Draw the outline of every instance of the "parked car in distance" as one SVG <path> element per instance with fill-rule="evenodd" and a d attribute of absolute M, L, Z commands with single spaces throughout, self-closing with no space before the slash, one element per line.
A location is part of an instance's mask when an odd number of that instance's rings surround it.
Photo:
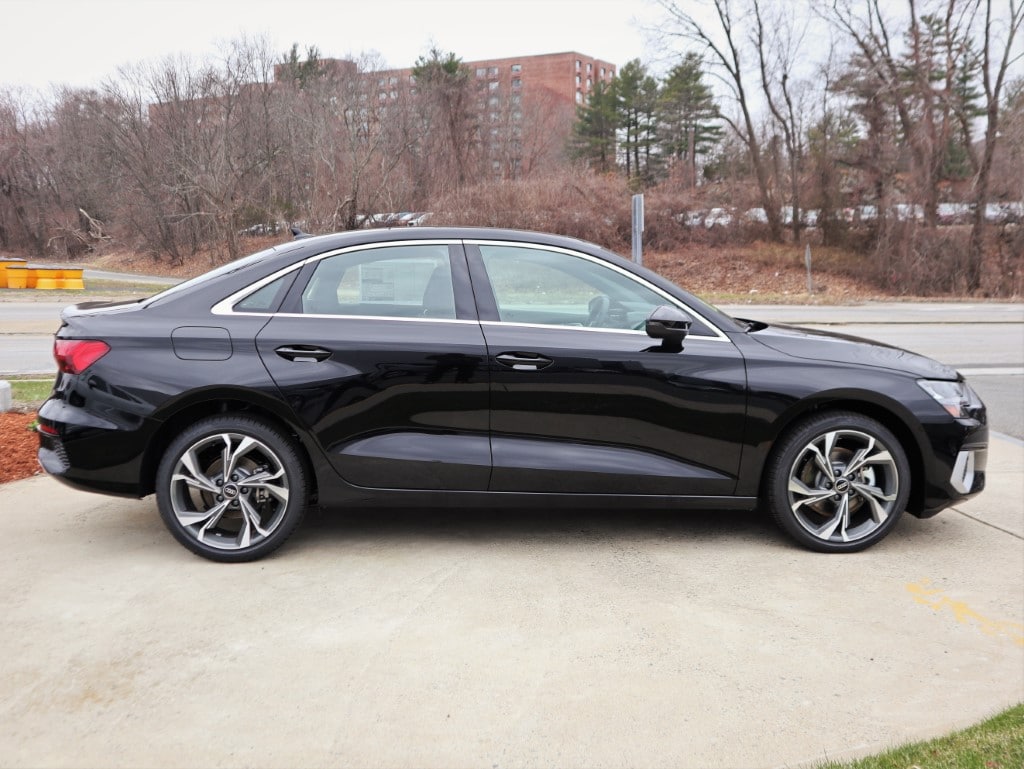
<path fill-rule="evenodd" d="M 267 555 L 290 537 L 308 507 L 572 505 L 719 510 L 763 508 L 796 543 L 821 552 L 851 552 L 876 544 L 891 531 L 904 511 L 926 518 L 984 487 L 988 437 L 985 407 L 956 370 L 910 352 L 854 338 L 730 317 L 650 271 L 592 244 L 552 235 L 492 229 L 396 228 L 307 237 L 267 249 L 140 301 L 81 304 L 64 309 L 53 346 L 58 370 L 52 394 L 39 411 L 40 461 L 49 474 L 80 489 L 136 497 L 154 494 L 165 526 L 186 548 L 215 561 L 245 561 Z"/>

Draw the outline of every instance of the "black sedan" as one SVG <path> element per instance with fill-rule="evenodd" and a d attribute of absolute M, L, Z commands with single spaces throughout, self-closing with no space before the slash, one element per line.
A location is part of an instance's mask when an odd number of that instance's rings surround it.
<path fill-rule="evenodd" d="M 155 492 L 161 516 L 172 534 L 190 550 L 216 561 L 244 561 L 267 555 L 290 537 L 308 507 L 557 505 L 745 509 L 761 505 L 797 543 L 822 552 L 860 551 L 887 536 L 904 510 L 925 518 L 983 489 L 988 438 L 984 405 L 955 370 L 920 355 L 863 340 L 729 317 L 646 269 L 593 245 L 561 237 L 504 230 L 421 228 L 356 232 L 301 239 L 246 257 L 147 299 L 126 303 L 81 304 L 63 310 L 54 350 L 59 370 L 52 395 L 39 412 L 40 462 L 51 475 L 80 489 L 139 497 Z"/>

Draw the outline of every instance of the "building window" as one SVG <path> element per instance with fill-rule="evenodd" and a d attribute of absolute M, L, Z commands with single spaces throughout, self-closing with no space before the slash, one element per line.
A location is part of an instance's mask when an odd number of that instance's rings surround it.
<path fill-rule="evenodd" d="M 489 67 L 488 70 L 487 74 L 490 76 L 497 76 L 499 72 L 499 71 L 498 67 L 494 66 L 495 67 Z"/>
<path fill-rule="evenodd" d="M 389 77 L 389 81 L 388 81 L 390 85 L 394 85 L 398 83 L 398 77 L 396 76 L 391 76 L 393 77 Z"/>
<path fill-rule="evenodd" d="M 606 73 L 606 71 L 604 67 L 601 67 L 600 70 L 600 77 L 603 78 L 605 77 Z"/>
<path fill-rule="evenodd" d="M 593 64 L 588 62 L 586 68 L 588 73 L 591 73 L 593 69 Z"/>
<path fill-rule="evenodd" d="M 398 94 L 397 90 L 391 90 L 389 94 L 390 98 L 392 99 L 396 99 L 398 98 Z"/>
<path fill-rule="evenodd" d="M 576 98 L 575 96 L 576 103 L 582 103 L 583 101 L 583 96 L 582 91 L 578 90 L 576 92 Z"/>
<path fill-rule="evenodd" d="M 491 106 L 498 106 L 500 102 L 500 96 L 495 95 L 488 98 L 488 104 Z"/>
<path fill-rule="evenodd" d="M 577 74 L 575 77 L 575 82 L 577 86 L 580 86 L 582 82 L 581 76 Z"/>
<path fill-rule="evenodd" d="M 517 94 L 513 94 L 511 97 L 511 104 L 517 105 L 521 103 L 522 99 L 521 95 Z"/>
<path fill-rule="evenodd" d="M 512 64 L 511 67 L 511 72 L 513 73 L 517 73 L 521 72 L 521 68 L 522 70 L 521 64 Z"/>
<path fill-rule="evenodd" d="M 486 68 L 478 67 L 475 71 L 475 75 L 479 78 L 483 78 L 486 74 Z"/>
<path fill-rule="evenodd" d="M 586 82 L 587 84 L 588 89 L 592 87 L 593 83 L 593 82 L 592 78 L 588 77 Z"/>
<path fill-rule="evenodd" d="M 581 69 L 582 63 L 580 60 L 576 60 L 575 63 L 575 68 L 578 72 Z"/>
<path fill-rule="evenodd" d="M 500 82 L 498 81 L 492 81 L 488 83 L 488 89 L 492 91 L 493 91 L 497 90 L 500 86 Z"/>
<path fill-rule="evenodd" d="M 516 89 L 520 88 L 522 84 L 520 78 L 513 78 L 511 82 L 512 88 Z"/>
<path fill-rule="evenodd" d="M 410 83 L 414 83 L 416 82 L 416 78 L 415 74 L 410 74 L 409 77 L 409 81 Z"/>

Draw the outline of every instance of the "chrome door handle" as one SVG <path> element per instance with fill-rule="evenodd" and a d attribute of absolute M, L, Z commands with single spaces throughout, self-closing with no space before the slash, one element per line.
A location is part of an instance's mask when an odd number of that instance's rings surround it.
<path fill-rule="evenodd" d="M 275 349 L 276 354 L 283 358 L 295 362 L 319 362 L 327 359 L 332 355 L 331 351 L 318 347 L 306 345 L 286 345 Z"/>
<path fill-rule="evenodd" d="M 495 357 L 498 362 L 517 371 L 534 371 L 542 369 L 552 364 L 552 360 L 536 353 L 520 352 L 507 352 L 496 355 Z"/>

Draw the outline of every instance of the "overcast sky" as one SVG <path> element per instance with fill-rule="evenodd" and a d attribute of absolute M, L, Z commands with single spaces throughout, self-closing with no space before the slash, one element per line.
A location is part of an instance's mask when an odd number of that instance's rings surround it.
<path fill-rule="evenodd" d="M 247 35 L 266 36 L 275 51 L 286 52 L 294 42 L 302 49 L 314 44 L 325 57 L 344 57 L 376 50 L 390 67 L 408 67 L 433 44 L 466 60 L 575 50 L 620 65 L 637 56 L 648 62 L 656 53 L 646 45 L 644 29 L 659 14 L 646 0 L 0 0 L 0 86 L 24 86 L 46 90 L 50 84 L 97 85 L 121 65 L 159 59 L 172 54 L 186 53 L 201 58 L 216 56 L 221 43 Z"/>

